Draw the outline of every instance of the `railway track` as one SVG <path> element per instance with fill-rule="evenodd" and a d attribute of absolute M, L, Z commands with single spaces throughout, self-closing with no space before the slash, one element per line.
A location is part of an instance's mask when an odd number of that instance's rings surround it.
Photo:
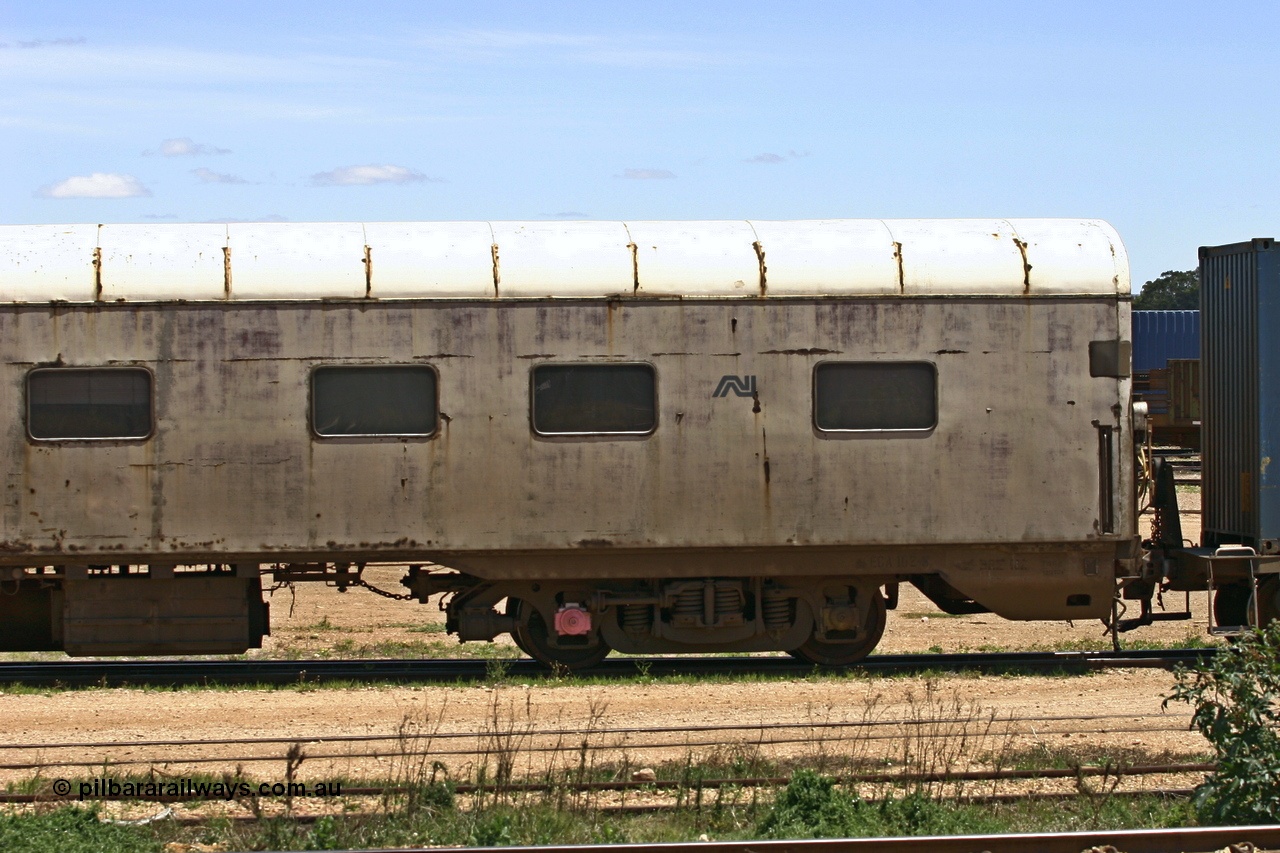
<path fill-rule="evenodd" d="M 539 678 L 549 676 L 547 670 L 531 660 L 428 659 L 424 660 L 133 660 L 0 663 L 0 684 L 10 685 L 79 687 L 166 686 L 322 683 L 347 682 L 434 683 L 491 680 L 496 677 Z M 846 671 L 857 673 L 904 674 L 927 671 L 1010 672 L 1078 672 L 1117 668 L 1172 668 L 1199 665 L 1217 652 L 1211 648 L 1162 650 L 895 655 L 875 655 Z M 610 658 L 580 674 L 605 679 L 691 675 L 806 675 L 818 671 L 814 666 L 784 657 L 681 657 L 625 658 Z"/>
<path fill-rule="evenodd" d="M 361 760 L 424 757 L 475 764 L 501 752 L 510 755 L 559 757 L 551 765 L 563 767 L 565 755 L 575 760 L 584 748 L 603 761 L 625 759 L 625 755 L 744 745 L 760 751 L 821 743 L 833 751 L 853 755 L 875 743 L 899 744 L 906 738 L 922 749 L 925 742 L 964 738 L 975 748 L 987 741 L 994 746 L 1029 736 L 1037 740 L 1067 734 L 1151 735 L 1160 732 L 1187 732 L 1191 726 L 1189 713 L 1135 714 L 1131 713 L 1040 715 L 1003 718 L 978 711 L 927 706 L 903 715 L 873 715 L 838 719 L 632 727 L 570 725 L 562 728 L 538 728 L 529 718 L 505 717 L 472 731 L 447 730 L 434 725 L 403 726 L 394 731 L 353 734 L 336 731 L 260 737 L 188 738 L 174 740 L 37 741 L 0 743 L 0 771 L 68 769 L 174 767 L 280 764 L 295 749 L 303 751 L 308 762 L 357 762 Z M 955 776 L 955 781 L 986 779 L 1051 778 L 1057 770 L 1037 770 L 1027 775 L 1005 768 L 993 776 Z M 900 770 L 857 777 L 859 781 L 884 782 L 907 779 Z M 1158 772 L 1197 772 L 1207 769 L 1160 765 Z M 1073 767 L 1060 773 L 1064 779 L 1076 774 Z"/>

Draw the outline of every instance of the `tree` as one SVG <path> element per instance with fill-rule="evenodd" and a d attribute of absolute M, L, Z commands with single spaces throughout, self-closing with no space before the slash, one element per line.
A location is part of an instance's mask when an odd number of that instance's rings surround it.
<path fill-rule="evenodd" d="M 1166 271 L 1157 278 L 1145 283 L 1140 294 L 1133 300 L 1133 310 L 1186 310 L 1199 308 L 1199 290 L 1200 284 L 1199 269 L 1186 271 Z"/>

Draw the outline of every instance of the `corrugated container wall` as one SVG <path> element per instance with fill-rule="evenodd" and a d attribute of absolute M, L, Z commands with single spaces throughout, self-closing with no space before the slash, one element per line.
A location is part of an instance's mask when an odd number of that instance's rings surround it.
<path fill-rule="evenodd" d="M 1135 373 L 1144 373 L 1154 369 L 1164 369 L 1170 359 L 1196 359 L 1200 357 L 1200 312 L 1196 310 L 1156 311 L 1135 311 L 1131 313 L 1132 321 L 1133 359 L 1132 368 Z"/>
<path fill-rule="evenodd" d="M 1200 249 L 1202 330 L 1203 498 L 1203 533 L 1206 547 L 1238 542 L 1253 545 L 1270 554 L 1280 550 L 1280 465 L 1270 465 L 1280 454 L 1280 247 L 1273 238 L 1259 238 L 1248 242 Z"/>

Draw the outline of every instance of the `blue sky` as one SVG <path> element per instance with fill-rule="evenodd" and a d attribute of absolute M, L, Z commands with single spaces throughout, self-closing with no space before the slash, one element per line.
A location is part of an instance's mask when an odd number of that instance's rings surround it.
<path fill-rule="evenodd" d="M 102 3 L 0 0 L 0 213 L 3 223 L 289 220 L 628 219 L 750 219 L 1040 216 L 1105 218 L 1117 227 L 1129 248 L 1135 286 L 1168 269 L 1194 268 L 1198 246 L 1280 234 L 1280 115 L 1273 92 L 1280 77 L 1280 4 L 1143 2 L 577 2 L 334 2 Z"/>

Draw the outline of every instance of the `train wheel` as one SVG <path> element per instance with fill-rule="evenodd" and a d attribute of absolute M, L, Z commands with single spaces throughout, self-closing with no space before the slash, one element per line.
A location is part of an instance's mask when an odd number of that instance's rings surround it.
<path fill-rule="evenodd" d="M 513 598 L 508 598 L 505 610 L 505 614 L 514 618 L 518 627 L 520 612 L 522 603 L 519 599 Z M 525 644 L 522 638 L 522 632 L 517 628 L 510 631 L 510 635 L 517 648 L 527 656 L 534 657 L 533 653 Z"/>
<path fill-rule="evenodd" d="M 1272 576 L 1258 583 L 1258 611 L 1262 627 L 1266 627 L 1270 622 L 1280 619 L 1280 577 Z M 1250 602 L 1249 616 L 1252 623 L 1253 613 L 1252 602 Z"/>
<path fill-rule="evenodd" d="M 516 629 L 511 633 L 516 645 L 533 659 L 552 669 L 560 667 L 573 671 L 589 668 L 601 662 L 611 650 L 597 634 L 595 645 L 580 648 L 551 646 L 550 633 L 540 611 L 518 600 L 514 600 L 508 603 L 508 611 L 516 615 Z"/>
<path fill-rule="evenodd" d="M 873 594 L 868 620 L 867 630 L 859 639 L 846 642 L 834 642 L 819 640 L 815 637 L 810 637 L 802 646 L 789 652 L 793 657 L 806 662 L 825 667 L 840 667 L 852 665 L 864 659 L 876 646 L 882 637 L 887 619 L 886 601 L 877 589 Z"/>
<path fill-rule="evenodd" d="M 1214 594 L 1213 607 L 1215 623 L 1220 626 L 1243 626 L 1253 623 L 1250 588 L 1245 584 L 1232 583 L 1218 588 Z"/>

